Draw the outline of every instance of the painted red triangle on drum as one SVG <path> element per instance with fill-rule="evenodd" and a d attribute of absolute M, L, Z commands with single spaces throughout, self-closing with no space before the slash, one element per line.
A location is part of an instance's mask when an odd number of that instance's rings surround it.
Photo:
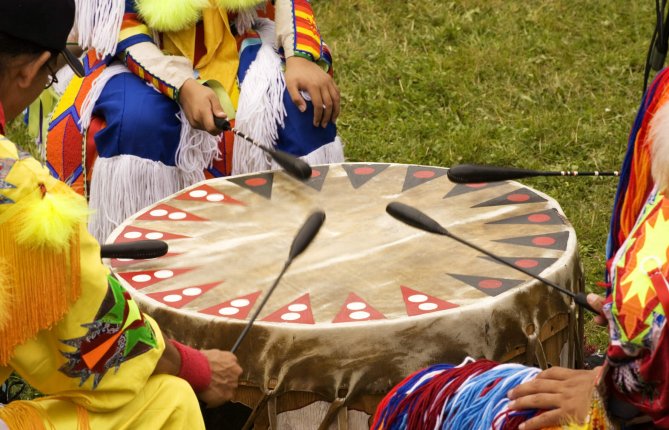
<path fill-rule="evenodd" d="M 455 304 L 404 286 L 401 286 L 402 293 L 406 308 L 407 314 L 410 316 L 414 316 L 454 308 L 460 306 Z"/>
<path fill-rule="evenodd" d="M 173 290 L 147 294 L 147 296 L 173 308 L 181 308 L 197 298 L 208 292 L 210 290 L 220 284 L 222 282 L 215 282 L 191 287 L 175 289 Z"/>
<path fill-rule="evenodd" d="M 291 323 L 308 324 L 315 324 L 310 303 L 309 293 L 307 293 L 287 305 L 264 318 L 262 321 L 271 322 Z"/>
<path fill-rule="evenodd" d="M 374 320 L 384 319 L 386 318 L 383 314 L 372 307 L 364 300 L 354 293 L 350 293 L 338 314 L 332 321 L 333 323 L 352 322 Z"/>
<path fill-rule="evenodd" d="M 160 204 L 151 208 L 138 217 L 137 220 L 150 221 L 207 221 L 207 220 L 184 210 L 180 209 L 164 204 Z"/>
<path fill-rule="evenodd" d="M 223 193 L 208 185 L 204 184 L 188 190 L 176 197 L 176 200 L 198 201 L 203 202 L 220 203 L 244 205 L 244 203 L 235 199 L 228 195 Z"/>
<path fill-rule="evenodd" d="M 135 260 L 133 259 L 111 259 L 110 263 L 111 267 L 117 268 L 129 266 L 140 262 L 152 260 L 156 260 L 160 258 L 167 258 L 177 256 L 182 254 L 180 253 L 168 253 L 163 256 L 150 259 Z"/>
<path fill-rule="evenodd" d="M 191 268 L 184 268 L 182 269 L 164 269 L 143 271 L 127 272 L 117 274 L 135 289 L 139 290 L 165 280 L 171 279 L 175 277 L 183 274 L 192 270 Z"/>
<path fill-rule="evenodd" d="M 190 238 L 189 236 L 175 234 L 154 230 L 141 228 L 133 226 L 127 226 L 118 236 L 115 241 L 115 243 L 122 243 L 133 242 L 141 240 L 168 240 Z"/>
<path fill-rule="evenodd" d="M 246 319 L 256 302 L 262 291 L 258 291 L 247 295 L 240 296 L 211 307 L 198 311 L 201 313 L 217 316 L 221 316 L 236 319 Z"/>

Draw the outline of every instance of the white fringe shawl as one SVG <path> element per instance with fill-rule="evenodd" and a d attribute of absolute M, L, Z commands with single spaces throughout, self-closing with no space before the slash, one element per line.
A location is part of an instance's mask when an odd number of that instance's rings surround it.
<path fill-rule="evenodd" d="M 214 160 L 219 158 L 221 154 L 219 147 L 219 137 L 212 135 L 205 131 L 192 128 L 188 121 L 184 113 L 181 109 L 177 116 L 181 123 L 181 128 L 180 141 L 175 156 L 176 162 L 176 166 L 184 172 L 194 174 L 197 172 L 203 172 L 206 168 L 211 166 Z"/>
<path fill-rule="evenodd" d="M 236 117 L 235 128 L 253 139 L 259 144 L 268 148 L 274 147 L 278 138 L 278 127 L 283 127 L 286 113 L 282 98 L 286 87 L 281 65 L 281 61 L 275 49 L 275 26 L 272 21 L 265 19 L 258 19 L 255 24 L 255 28 L 261 37 L 262 45 L 255 59 L 249 68 L 240 89 L 240 97 Z M 235 137 L 233 153 L 232 175 L 267 170 L 271 167 L 271 161 L 263 151 L 241 138 Z"/>
<path fill-rule="evenodd" d="M 145 207 L 200 181 L 204 179 L 203 171 L 189 173 L 183 171 L 176 167 L 168 166 L 162 163 L 130 155 L 122 155 L 109 158 L 99 157 L 94 164 L 90 195 L 89 207 L 94 211 L 89 220 L 89 232 L 102 244 L 113 230 L 125 220 Z"/>
<path fill-rule="evenodd" d="M 655 185 L 661 189 L 669 190 L 669 104 L 665 103 L 657 112 L 651 122 L 650 136 L 652 144 L 651 149 L 651 170 Z"/>
<path fill-rule="evenodd" d="M 75 0 L 76 7 L 75 26 L 78 37 L 79 46 L 85 49 L 92 48 L 96 50 L 100 58 L 111 54 L 115 54 L 124 13 L 125 11 L 125 0 Z"/>
<path fill-rule="evenodd" d="M 100 75 L 93 82 L 90 90 L 87 94 L 82 104 L 80 115 L 79 125 L 81 130 L 86 130 L 90 124 L 94 108 L 102 92 L 109 81 L 113 77 L 123 73 L 131 73 L 125 65 L 116 63 L 105 68 Z"/>

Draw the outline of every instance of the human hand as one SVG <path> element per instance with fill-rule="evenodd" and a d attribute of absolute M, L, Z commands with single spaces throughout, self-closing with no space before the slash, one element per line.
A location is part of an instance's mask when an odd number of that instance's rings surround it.
<path fill-rule="evenodd" d="M 194 128 L 206 131 L 213 135 L 218 135 L 222 131 L 217 128 L 214 121 L 214 116 L 221 118 L 227 118 L 214 91 L 210 88 L 197 82 L 195 79 L 188 79 L 184 83 L 179 91 L 179 97 L 178 101 L 184 112 L 191 126 Z"/>
<path fill-rule="evenodd" d="M 593 390 L 600 367 L 592 370 L 576 370 L 558 367 L 553 367 L 538 374 L 534 380 L 522 384 L 508 392 L 508 397 L 512 400 L 509 405 L 511 410 L 540 409 L 547 411 L 519 425 L 519 430 L 534 430 L 552 426 L 558 426 L 574 420 L 580 425 L 585 420 L 590 410 Z"/>
<path fill-rule="evenodd" d="M 306 102 L 299 91 L 309 92 L 314 108 L 314 114 L 313 125 L 325 128 L 330 121 L 335 124 L 340 112 L 340 92 L 331 76 L 315 63 L 299 56 L 287 57 L 285 77 L 287 89 L 293 101 L 301 112 L 306 111 Z"/>
<path fill-rule="evenodd" d="M 217 407 L 232 399 L 238 385 L 238 380 L 243 370 L 239 365 L 236 356 L 228 351 L 215 350 L 200 350 L 204 355 L 208 359 L 211 371 L 211 381 L 208 388 L 198 394 L 199 399 L 206 403 L 208 407 Z"/>
<path fill-rule="evenodd" d="M 601 326 L 607 326 L 608 322 L 606 318 L 602 313 L 603 306 L 605 301 L 604 297 L 593 293 L 589 293 L 586 298 L 588 303 L 593 309 L 600 314 L 596 316 L 592 319 L 595 323 Z"/>

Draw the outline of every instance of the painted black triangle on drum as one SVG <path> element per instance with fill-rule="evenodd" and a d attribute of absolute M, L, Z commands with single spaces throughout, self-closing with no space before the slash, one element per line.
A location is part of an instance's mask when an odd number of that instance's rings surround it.
<path fill-rule="evenodd" d="M 569 232 L 564 231 L 562 232 L 552 233 L 528 236 L 524 236 L 505 239 L 495 240 L 495 242 L 515 244 L 520 245 L 546 249 L 560 250 L 565 251 L 567 247 L 569 235 Z"/>
<path fill-rule="evenodd" d="M 487 224 L 516 224 L 539 225 L 563 225 L 566 223 L 555 209 L 546 210 L 503 219 L 486 223 Z"/>
<path fill-rule="evenodd" d="M 447 174 L 448 169 L 413 165 L 408 166 L 402 192 L 423 184 L 432 180 L 438 178 Z"/>
<path fill-rule="evenodd" d="M 254 192 L 268 199 L 271 199 L 273 180 L 274 173 L 264 173 L 253 175 L 235 177 L 227 180 L 229 181 Z"/>
<path fill-rule="evenodd" d="M 546 202 L 546 199 L 538 195 L 534 192 L 527 188 L 521 188 L 516 190 L 494 198 L 485 202 L 480 203 L 472 207 L 474 208 L 507 205 L 517 205 L 529 203 Z"/>
<path fill-rule="evenodd" d="M 353 187 L 357 189 L 387 168 L 390 164 L 344 164 L 342 166 L 346 172 Z"/>
<path fill-rule="evenodd" d="M 316 166 L 312 168 L 312 173 L 311 178 L 306 181 L 305 184 L 313 188 L 317 191 L 321 191 L 326 177 L 329 170 L 329 166 Z"/>
<path fill-rule="evenodd" d="M 549 267 L 558 260 L 555 258 L 546 258 L 524 257 L 499 257 L 504 260 L 524 269 L 529 272 L 535 275 L 540 275 L 545 269 Z M 479 257 L 501 265 L 503 264 L 500 263 L 487 256 Z"/>
<path fill-rule="evenodd" d="M 448 275 L 461 281 L 469 285 L 490 296 L 496 296 L 513 288 L 525 282 L 520 280 L 500 278 L 464 275 L 448 273 Z"/>
<path fill-rule="evenodd" d="M 457 184 L 443 197 L 444 199 L 457 196 L 484 189 L 488 189 L 505 184 L 505 182 L 493 182 L 491 183 L 485 183 L 463 184 Z"/>

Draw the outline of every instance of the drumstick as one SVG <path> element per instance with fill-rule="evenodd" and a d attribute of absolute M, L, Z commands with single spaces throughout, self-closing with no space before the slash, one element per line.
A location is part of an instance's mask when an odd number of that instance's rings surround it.
<path fill-rule="evenodd" d="M 101 258 L 148 259 L 164 256 L 168 250 L 168 246 L 166 242 L 159 240 L 143 240 L 133 242 L 118 244 L 113 244 L 101 245 L 100 250 Z"/>
<path fill-rule="evenodd" d="M 217 128 L 224 131 L 231 131 L 238 136 L 266 152 L 283 168 L 294 177 L 302 181 L 304 181 L 310 178 L 312 173 L 312 169 L 310 165 L 303 160 L 295 156 L 284 151 L 267 148 L 259 144 L 249 137 L 231 126 L 230 122 L 223 118 L 214 117 L 214 121 Z"/>
<path fill-rule="evenodd" d="M 254 312 L 251 318 L 241 333 L 232 347 L 230 352 L 235 353 L 241 343 L 253 325 L 257 317 L 294 259 L 302 253 L 309 245 L 313 240 L 317 234 L 325 220 L 325 213 L 321 211 L 316 211 L 309 216 L 300 229 L 294 239 L 291 246 L 288 257 L 281 272 L 263 298 L 261 302 Z"/>
<path fill-rule="evenodd" d="M 579 176 L 619 176 L 619 171 L 595 171 L 589 172 L 567 171 L 542 171 L 509 167 L 502 167 L 482 165 L 464 164 L 454 166 L 449 169 L 447 173 L 448 178 L 453 182 L 458 183 L 474 183 L 493 182 L 541 176 L 570 176 L 574 177 Z"/>
<path fill-rule="evenodd" d="M 435 220 L 419 210 L 415 208 L 399 202 L 392 202 L 387 205 L 386 209 L 387 213 L 402 222 L 416 228 L 432 233 L 449 237 L 469 247 L 474 249 L 498 262 L 510 267 L 538 280 L 560 292 L 570 297 L 580 306 L 597 315 L 600 314 L 588 304 L 585 292 L 574 293 L 538 275 L 536 275 L 470 242 L 457 236 L 450 232 Z"/>

